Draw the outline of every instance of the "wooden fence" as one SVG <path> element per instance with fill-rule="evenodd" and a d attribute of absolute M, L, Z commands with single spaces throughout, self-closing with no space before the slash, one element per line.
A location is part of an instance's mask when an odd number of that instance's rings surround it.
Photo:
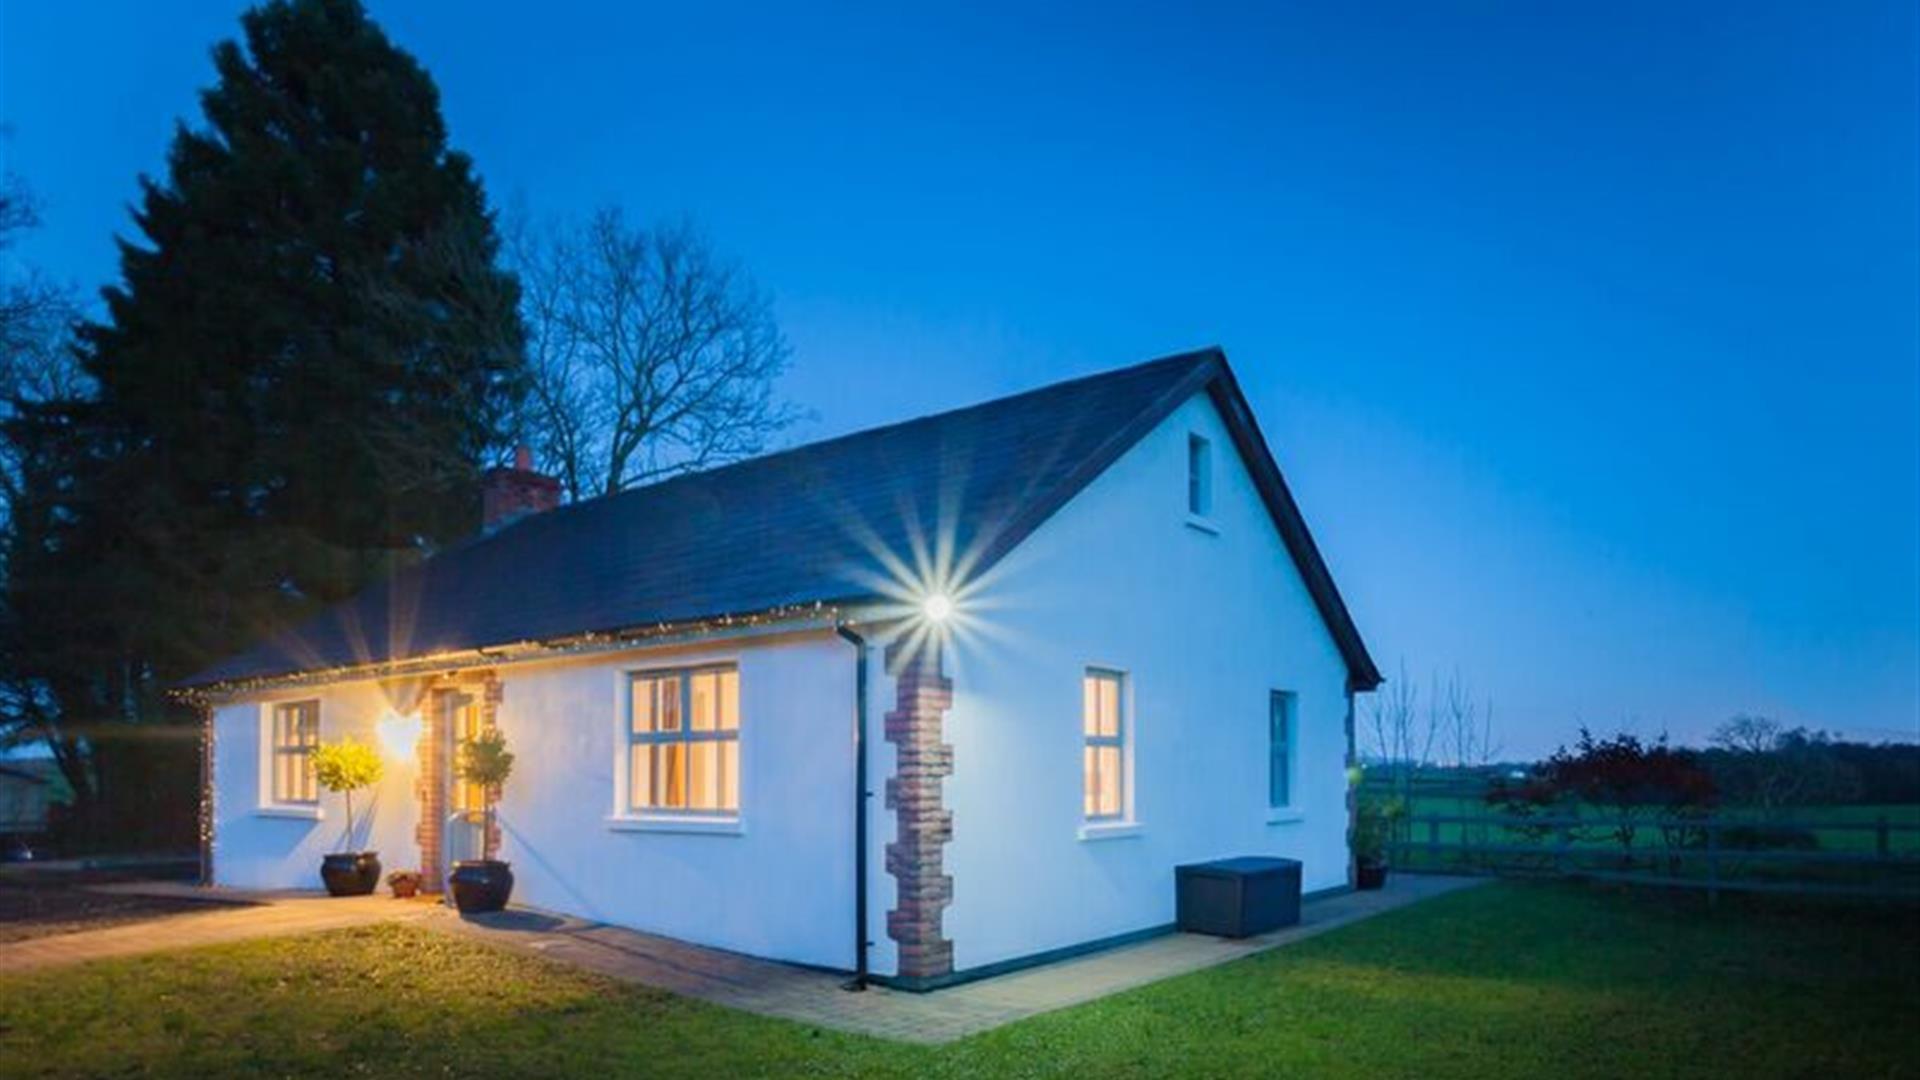
<path fill-rule="evenodd" d="M 1645 817 L 1417 814 L 1404 820 L 1389 848 L 1392 864 L 1402 870 L 1518 876 L 1571 876 L 1655 886 L 1704 889 L 1711 899 L 1726 891 L 1833 894 L 1920 901 L 1920 842 L 1920 825 L 1896 824 L 1883 817 L 1871 822 L 1825 821 L 1757 821 L 1726 818 L 1649 815 Z M 1780 837 L 1815 837 L 1813 847 L 1776 847 Z M 1843 841 L 1831 849 L 1817 839 L 1832 833 Z"/>

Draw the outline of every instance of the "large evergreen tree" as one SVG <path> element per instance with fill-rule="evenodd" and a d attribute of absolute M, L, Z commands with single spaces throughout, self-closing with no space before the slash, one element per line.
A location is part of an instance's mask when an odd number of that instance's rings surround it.
<path fill-rule="evenodd" d="M 517 283 L 494 263 L 498 239 L 471 161 L 449 147 L 434 82 L 351 0 L 274 0 L 243 15 L 244 41 L 216 47 L 217 83 L 202 95 L 205 126 L 177 130 L 163 178 L 143 178 L 137 240 L 121 242 L 122 283 L 105 291 L 107 318 L 80 330 L 80 363 L 93 389 L 86 398 L 33 408 L 10 426 L 41 470 L 13 538 L 7 607 L 19 656 L 48 689 L 64 724 L 94 733 L 95 756 L 113 725 L 165 717 L 165 685 L 365 584 L 371 577 L 477 526 L 477 467 L 496 442 L 524 386 Z"/>
<path fill-rule="evenodd" d="M 199 633 L 167 611 L 160 635 L 190 634 L 170 674 L 240 644 L 315 601 L 332 601 L 360 587 L 388 555 L 456 537 L 476 524 L 476 470 L 522 386 L 517 287 L 494 263 L 497 241 L 481 188 L 466 157 L 449 149 L 436 89 L 418 62 L 389 42 L 355 0 L 276 0 L 243 16 L 245 46 L 225 42 L 213 52 L 219 82 L 202 96 L 207 128 L 178 130 L 164 180 L 146 180 L 137 220 L 145 242 L 122 244 L 123 285 L 106 291 L 109 321 L 84 331 L 86 369 L 99 386 L 98 419 L 120 458 L 106 478 L 159 587 L 198 611 Z"/>

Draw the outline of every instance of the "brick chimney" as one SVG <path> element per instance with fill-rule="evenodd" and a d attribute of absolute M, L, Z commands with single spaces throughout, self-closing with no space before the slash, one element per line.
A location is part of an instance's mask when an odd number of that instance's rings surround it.
<path fill-rule="evenodd" d="M 525 444 L 515 447 L 514 464 L 510 467 L 500 466 L 487 469 L 482 478 L 482 533 L 492 533 L 526 516 L 555 508 L 560 502 L 560 482 L 555 478 L 533 471 L 531 450 Z"/>

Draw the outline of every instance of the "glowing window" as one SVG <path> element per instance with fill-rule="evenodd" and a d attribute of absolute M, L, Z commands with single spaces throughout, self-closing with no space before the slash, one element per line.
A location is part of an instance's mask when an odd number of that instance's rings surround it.
<path fill-rule="evenodd" d="M 1113 820 L 1123 817 L 1125 802 L 1125 749 L 1127 733 L 1124 712 L 1124 674 L 1089 668 L 1083 679 L 1083 813 L 1088 820 Z"/>
<path fill-rule="evenodd" d="M 312 761 L 312 753 L 319 741 L 319 701 L 311 700 L 278 704 L 272 707 L 269 769 L 271 802 L 278 804 L 318 804 L 317 786 Z"/>
<path fill-rule="evenodd" d="M 630 811 L 737 814 L 739 806 L 739 694 L 737 669 L 731 665 L 635 673 L 630 681 L 627 757 L 627 804 Z"/>

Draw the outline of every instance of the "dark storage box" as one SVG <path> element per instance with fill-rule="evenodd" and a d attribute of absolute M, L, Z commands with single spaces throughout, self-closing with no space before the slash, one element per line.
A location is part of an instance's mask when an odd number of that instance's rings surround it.
<path fill-rule="evenodd" d="M 1297 860 L 1269 857 L 1239 857 L 1176 867 L 1176 903 L 1178 928 L 1182 931 L 1240 938 L 1300 923 L 1301 884 L 1301 865 Z"/>

